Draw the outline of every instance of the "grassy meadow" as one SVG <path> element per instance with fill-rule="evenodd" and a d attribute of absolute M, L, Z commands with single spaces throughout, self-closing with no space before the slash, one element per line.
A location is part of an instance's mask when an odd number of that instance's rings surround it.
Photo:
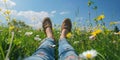
<path fill-rule="evenodd" d="M 102 14 L 96 14 L 96 16 L 93 20 L 94 26 L 91 22 L 85 22 L 89 25 L 81 29 L 81 27 L 77 25 L 79 23 L 75 22 L 72 22 L 73 24 L 72 32 L 70 33 L 68 33 L 67 38 L 68 42 L 72 45 L 77 53 L 78 53 L 79 57 L 84 52 L 88 50 L 94 50 L 98 53 L 94 56 L 93 55 L 95 54 L 89 54 L 85 56 L 85 60 L 120 60 L 120 32 L 116 24 L 120 24 L 117 22 L 111 22 L 109 27 L 111 27 L 112 29 L 107 28 L 104 21 L 105 16 L 104 13 L 100 13 Z M 45 34 L 44 33 L 42 28 L 40 29 L 35 29 L 26 24 L 25 22 L 18 19 L 14 18 L 11 17 L 11 10 L 9 9 L 4 10 L 3 12 L 1 8 L 0 9 L 0 16 L 4 16 L 3 17 L 6 22 L 6 24 L 2 24 L 1 19 L 0 22 L 0 60 L 21 60 L 27 57 L 32 55 L 42 42 L 44 38 L 46 38 Z M 60 26 L 62 25 L 54 25 L 53 28 L 54 35 L 56 40 L 56 44 L 57 44 L 55 48 L 55 52 L 56 56 L 55 55 L 56 60 L 58 59 L 58 42 L 61 31 L 60 33 Z M 88 1 L 88 7 L 89 9 L 93 8 L 92 10 L 96 12 L 96 10 L 98 10 L 97 6 L 94 6 L 93 2 L 89 0 Z M 93 19 L 89 18 L 91 17 L 90 13 L 92 12 L 88 11 L 89 12 L 88 16 L 89 15 L 88 21 L 90 21 Z M 10 7 L 6 5 L 6 0 L 4 1 L 7 9 L 7 7 Z M 78 15 L 77 13 L 76 15 Z M 114 28 L 112 27 L 116 27 Z M 82 60 L 84 60 L 83 58 Z M 92 7 L 93 6 L 95 7 Z"/>

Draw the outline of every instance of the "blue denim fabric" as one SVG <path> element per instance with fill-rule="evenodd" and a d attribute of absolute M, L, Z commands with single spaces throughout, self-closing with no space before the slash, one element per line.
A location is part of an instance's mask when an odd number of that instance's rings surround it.
<path fill-rule="evenodd" d="M 51 46 L 55 45 L 55 43 L 53 39 L 51 38 L 46 38 L 45 40 L 36 51 L 33 55 L 25 59 L 26 60 L 55 60 L 54 55 L 54 50 L 55 48 Z"/>
<path fill-rule="evenodd" d="M 78 60 L 78 56 L 75 51 L 73 47 L 67 42 L 65 38 L 63 38 L 59 40 L 59 60 Z"/>
<path fill-rule="evenodd" d="M 35 53 L 31 56 L 25 59 L 26 60 L 55 60 L 54 55 L 54 49 L 56 49 L 51 46 L 56 44 L 55 43 L 53 39 L 51 38 L 46 38 L 45 40 L 40 46 Z M 58 47 L 59 51 L 59 60 L 78 60 L 78 56 L 74 50 L 74 48 L 67 42 L 65 38 L 63 38 L 59 40 L 59 49 Z"/>

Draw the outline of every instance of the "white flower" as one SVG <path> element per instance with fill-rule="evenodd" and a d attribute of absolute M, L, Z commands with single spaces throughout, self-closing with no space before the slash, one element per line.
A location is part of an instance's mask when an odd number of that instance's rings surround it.
<path fill-rule="evenodd" d="M 97 51 L 95 50 L 89 50 L 85 52 L 84 52 L 78 56 L 80 56 L 80 58 L 87 59 L 91 59 L 97 56 Z"/>
<path fill-rule="evenodd" d="M 25 35 L 28 36 L 32 35 L 34 33 L 32 32 L 26 32 Z"/>
<path fill-rule="evenodd" d="M 38 35 L 36 35 L 34 38 L 34 40 L 40 41 L 42 39 L 38 37 L 40 36 Z"/>
<path fill-rule="evenodd" d="M 94 37 L 93 35 L 88 38 L 91 40 L 95 40 L 95 35 Z"/>
<path fill-rule="evenodd" d="M 115 33 L 117 32 L 114 32 L 115 35 L 119 35 L 120 34 L 120 30 L 119 32 Z"/>

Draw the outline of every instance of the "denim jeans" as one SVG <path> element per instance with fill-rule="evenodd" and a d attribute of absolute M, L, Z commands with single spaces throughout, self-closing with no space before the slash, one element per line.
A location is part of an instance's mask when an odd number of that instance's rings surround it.
<path fill-rule="evenodd" d="M 45 40 L 36 51 L 33 55 L 25 59 L 26 60 L 55 60 L 54 56 L 55 58 L 54 53 L 55 48 L 54 47 L 55 43 L 53 39 L 51 38 L 45 38 Z M 78 57 L 73 48 L 66 40 L 67 39 L 63 38 L 59 40 L 59 49 L 58 47 L 59 51 L 58 49 L 59 53 L 59 60 L 78 60 Z"/>

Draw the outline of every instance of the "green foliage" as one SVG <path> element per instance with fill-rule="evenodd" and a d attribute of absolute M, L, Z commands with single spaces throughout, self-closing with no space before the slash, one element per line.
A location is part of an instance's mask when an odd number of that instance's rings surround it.
<path fill-rule="evenodd" d="M 104 32 L 98 35 L 97 35 L 95 40 L 90 40 L 89 37 L 91 34 L 90 32 L 85 31 L 81 31 L 77 32 L 77 29 L 73 29 L 72 32 L 73 36 L 72 37 L 68 39 L 68 41 L 75 49 L 78 54 L 82 53 L 82 52 L 87 50 L 94 49 L 104 56 L 106 60 L 118 60 L 120 59 L 119 55 L 120 57 L 120 35 L 114 35 L 112 31 L 105 33 Z M 41 39 L 44 39 L 45 37 L 45 35 L 43 31 L 34 30 L 30 29 L 22 29 L 20 30 L 15 32 L 15 34 L 11 50 L 9 58 L 11 59 L 9 60 L 16 60 L 21 58 L 22 59 L 26 57 L 31 56 L 39 46 L 42 43 L 39 43 L 43 40 L 39 41 L 34 40 L 34 37 L 37 35 L 39 35 Z M 3 30 L 0 33 L 0 60 L 3 60 L 4 59 L 6 54 L 7 54 L 8 47 L 9 45 L 9 41 L 11 37 L 11 36 L 8 30 L 5 27 L 1 29 L 0 30 Z M 56 40 L 57 40 L 56 42 L 58 43 L 59 38 L 60 34 L 60 30 L 54 29 L 54 35 Z M 26 37 L 25 32 L 31 32 L 29 31 L 33 32 L 33 34 L 29 36 L 27 36 Z M 97 60 L 102 60 L 102 57 L 100 56 L 98 56 L 94 59 Z M 57 51 L 58 45 L 57 46 L 55 52 L 56 55 L 59 53 Z M 76 43 L 74 42 L 79 41 Z M 57 55 L 56 60 L 58 57 Z M 22 32 L 19 32 L 20 31 Z"/>

